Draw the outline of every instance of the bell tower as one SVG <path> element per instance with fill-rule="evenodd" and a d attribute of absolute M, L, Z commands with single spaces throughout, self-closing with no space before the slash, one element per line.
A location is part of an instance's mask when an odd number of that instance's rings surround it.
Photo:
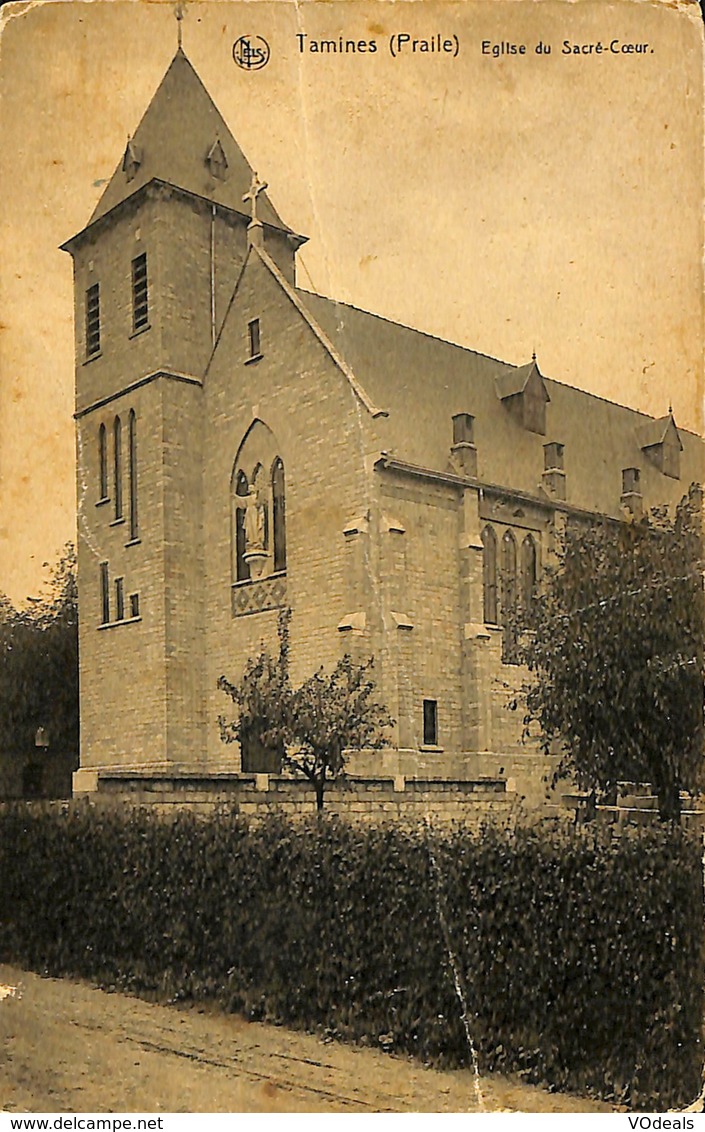
<path fill-rule="evenodd" d="M 305 240 L 284 225 L 180 45 L 142 120 L 132 136 L 86 227 L 62 246 L 74 258 L 81 724 L 81 768 L 75 777 L 76 791 L 95 790 L 100 771 L 198 769 L 204 758 L 204 585 L 202 527 L 203 382 L 206 369 L 247 253 L 248 231 L 256 212 L 258 236 L 284 275 L 293 283 L 295 251 Z"/>

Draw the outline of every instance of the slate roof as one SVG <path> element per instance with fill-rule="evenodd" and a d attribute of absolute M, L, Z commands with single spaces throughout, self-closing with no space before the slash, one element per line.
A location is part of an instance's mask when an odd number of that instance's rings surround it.
<path fill-rule="evenodd" d="M 183 50 L 179 48 L 130 141 L 132 152 L 138 155 L 140 162 L 133 178 L 129 181 L 123 168 L 123 155 L 91 218 L 91 224 L 152 180 L 158 179 L 223 205 L 246 216 L 250 213 L 242 198 L 251 186 L 253 170 Z M 283 222 L 264 192 L 258 197 L 257 216 L 265 223 L 286 231 L 292 231 Z M 223 180 L 213 176 L 205 160 L 218 139 L 221 143 L 227 162 L 227 177 Z"/>
<path fill-rule="evenodd" d="M 498 398 L 497 380 L 524 387 L 534 363 L 518 367 L 339 302 L 299 289 L 297 293 L 373 402 L 389 411 L 388 418 L 376 422 L 380 446 L 402 462 L 447 472 L 452 438 L 452 415 L 465 412 L 475 417 L 474 438 L 478 453 L 478 475 L 483 481 L 540 496 L 544 464 L 543 445 L 552 442 L 563 443 L 568 502 L 591 511 L 620 516 L 621 469 L 641 465 L 641 482 L 647 507 L 678 502 L 692 482 L 702 482 L 705 472 L 705 446 L 701 438 L 684 430 L 678 431 L 683 448 L 680 479 L 667 478 L 642 455 L 638 430 L 662 425 L 645 414 L 543 376 L 548 395 L 546 436 L 541 436 L 524 429 Z"/>

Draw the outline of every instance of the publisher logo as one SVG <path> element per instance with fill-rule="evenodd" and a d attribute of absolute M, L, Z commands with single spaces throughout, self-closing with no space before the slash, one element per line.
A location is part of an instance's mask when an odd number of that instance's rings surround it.
<path fill-rule="evenodd" d="M 261 69 L 268 63 L 270 56 L 270 46 L 263 37 L 257 36 L 243 35 L 234 42 L 232 52 L 234 61 L 241 68 L 249 71 Z"/>

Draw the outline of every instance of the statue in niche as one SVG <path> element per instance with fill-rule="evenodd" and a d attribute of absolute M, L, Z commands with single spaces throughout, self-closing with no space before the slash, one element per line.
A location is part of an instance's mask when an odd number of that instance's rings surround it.
<path fill-rule="evenodd" d="M 260 491 L 255 480 L 243 498 L 244 510 L 245 554 L 265 551 L 265 507 L 260 497 Z"/>

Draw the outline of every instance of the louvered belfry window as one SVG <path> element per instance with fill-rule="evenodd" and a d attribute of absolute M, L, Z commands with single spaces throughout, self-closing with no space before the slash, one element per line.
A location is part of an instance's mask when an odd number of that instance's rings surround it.
<path fill-rule="evenodd" d="M 133 331 L 148 327 L 148 292 L 147 253 L 143 253 L 132 260 L 132 287 L 133 309 Z"/>
<path fill-rule="evenodd" d="M 95 283 L 86 290 L 86 353 L 88 357 L 100 352 L 100 293 L 99 284 Z"/>

